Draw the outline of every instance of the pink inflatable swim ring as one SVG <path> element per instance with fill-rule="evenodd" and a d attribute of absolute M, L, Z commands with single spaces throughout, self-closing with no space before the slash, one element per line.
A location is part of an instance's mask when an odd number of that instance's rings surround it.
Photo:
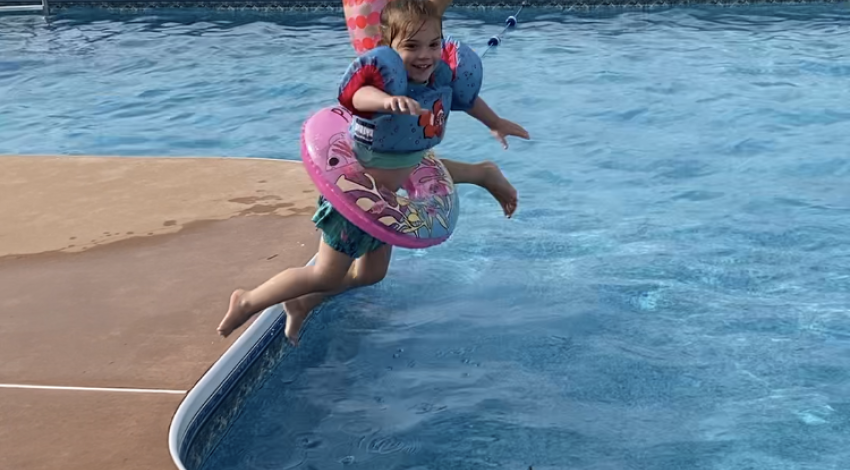
<path fill-rule="evenodd" d="M 407 194 L 397 194 L 377 186 L 373 177 L 356 161 L 348 128 L 353 116 L 345 107 L 327 107 L 319 111 L 306 120 L 302 133 L 302 158 L 308 173 L 321 193 L 341 215 L 372 236 L 391 245 L 407 248 L 424 248 L 442 243 L 450 237 L 458 218 L 459 202 L 453 182 L 448 171 L 432 151 L 428 152 L 422 162 L 415 168 L 402 188 Z"/>
<path fill-rule="evenodd" d="M 429 150 L 421 163 L 415 168 L 402 188 L 406 194 L 393 193 L 376 185 L 373 177 L 359 163 L 355 157 L 349 130 L 353 115 L 343 106 L 324 108 L 306 120 L 302 132 L 302 159 L 309 175 L 321 193 L 341 215 L 373 237 L 395 246 L 417 249 L 440 244 L 450 237 L 457 222 L 459 211 L 459 200 L 450 174 L 433 152 Z M 343 0 L 344 13 L 353 47 L 358 55 L 376 47 L 381 39 L 380 15 L 388 0 Z"/>

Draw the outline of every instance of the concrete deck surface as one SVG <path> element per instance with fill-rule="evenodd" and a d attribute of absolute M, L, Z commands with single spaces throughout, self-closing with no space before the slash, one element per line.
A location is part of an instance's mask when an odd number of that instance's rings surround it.
<path fill-rule="evenodd" d="M 235 287 L 252 287 L 284 268 L 305 264 L 315 252 L 319 237 L 310 220 L 318 195 L 300 163 L 251 159 L 0 156 L 0 385 L 0 402 L 0 470 L 174 469 L 167 448 L 168 425 L 183 396 L 243 330 L 224 340 L 214 331 L 226 308 L 229 295 Z M 16 385 L 98 388 L 139 388 L 140 392 L 20 388 Z"/>

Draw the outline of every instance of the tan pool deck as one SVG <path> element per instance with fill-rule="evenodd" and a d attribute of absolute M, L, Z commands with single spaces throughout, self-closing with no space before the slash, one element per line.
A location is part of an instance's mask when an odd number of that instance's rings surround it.
<path fill-rule="evenodd" d="M 184 394 L 244 330 L 225 340 L 215 332 L 232 288 L 256 285 L 283 268 L 305 264 L 315 252 L 319 237 L 310 220 L 318 195 L 300 163 L 256 159 L 0 156 L 0 466 L 0 470 L 175 469 L 168 452 L 168 425 Z M 120 393 L 110 388 L 143 389 Z M 40 389 L 23 388 L 18 385 L 45 386 Z"/>

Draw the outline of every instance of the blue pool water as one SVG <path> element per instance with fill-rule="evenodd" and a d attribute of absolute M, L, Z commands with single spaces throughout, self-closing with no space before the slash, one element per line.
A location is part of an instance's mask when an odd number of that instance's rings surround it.
<path fill-rule="evenodd" d="M 697 469 L 812 470 L 845 469 L 850 461 L 850 190 L 850 31 L 850 14 L 844 6 L 826 8 L 678 9 L 648 13 L 576 15 L 553 11 L 524 11 L 521 25 L 486 62 L 485 96 L 498 112 L 526 126 L 534 138 L 503 152 L 482 126 L 465 116 L 453 114 L 440 155 L 470 161 L 491 158 L 499 163 L 519 189 L 520 209 L 514 220 L 504 220 L 494 202 L 478 188 L 463 188 L 460 227 L 449 243 L 425 251 L 398 251 L 385 283 L 329 301 L 306 328 L 301 345 L 251 398 L 205 469 L 528 469 Z M 46 28 L 38 19 L 0 17 L 0 153 L 63 153 L 256 156 L 296 159 L 299 126 L 309 112 L 332 102 L 336 81 L 351 57 L 341 19 L 337 15 L 308 17 L 150 16 L 63 18 Z M 483 15 L 453 12 L 445 30 L 480 44 L 500 30 L 504 12 Z"/>

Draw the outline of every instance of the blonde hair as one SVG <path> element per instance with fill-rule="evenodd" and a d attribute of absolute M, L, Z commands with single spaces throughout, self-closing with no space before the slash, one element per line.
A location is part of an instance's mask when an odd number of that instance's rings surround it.
<path fill-rule="evenodd" d="M 402 40 L 409 38 L 416 34 L 429 19 L 437 21 L 442 31 L 442 20 L 441 15 L 435 4 L 430 0 L 388 0 L 381 14 L 380 22 L 381 38 L 380 45 L 392 47 L 393 41 L 398 38 Z"/>

